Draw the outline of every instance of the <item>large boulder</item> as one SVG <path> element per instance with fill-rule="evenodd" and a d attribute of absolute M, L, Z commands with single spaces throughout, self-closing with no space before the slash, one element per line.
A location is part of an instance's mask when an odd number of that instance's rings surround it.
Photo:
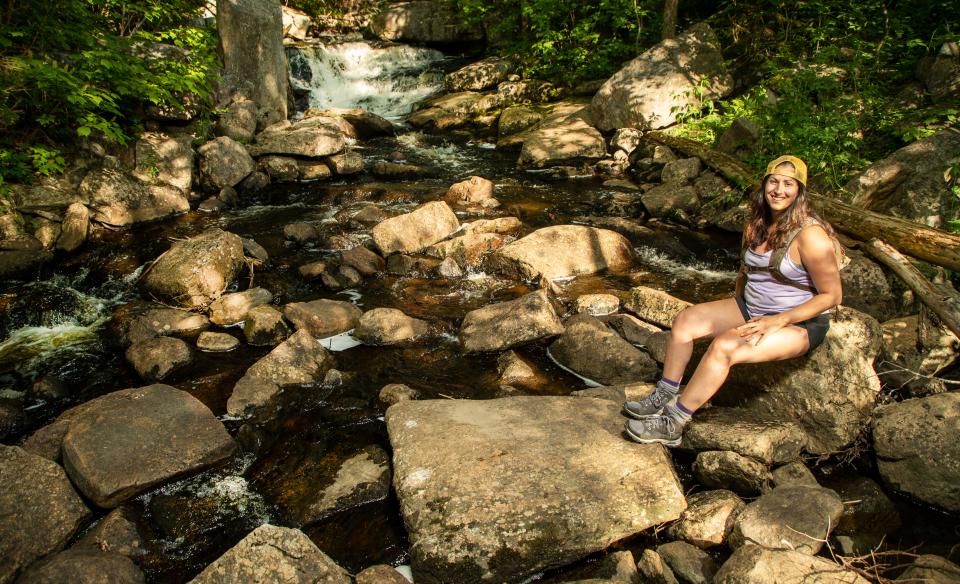
<path fill-rule="evenodd" d="M 767 584 L 774 582 L 785 584 L 799 584 L 807 582 L 821 584 L 867 584 L 870 582 L 854 571 L 843 567 L 825 558 L 809 555 L 796 551 L 780 549 L 771 549 L 757 545 L 745 545 L 734 552 L 715 574 L 713 584 Z"/>
<path fill-rule="evenodd" d="M 683 490 L 663 447 L 634 444 L 622 438 L 623 421 L 619 404 L 590 398 L 524 396 L 489 400 L 437 400 L 401 402 L 387 409 L 386 422 L 393 452 L 394 484 L 409 533 L 412 565 L 416 582 L 519 582 L 544 569 L 569 563 L 662 522 L 677 518 L 685 506 Z"/>
<path fill-rule="evenodd" d="M 81 182 L 79 191 L 91 212 L 93 220 L 113 226 L 127 226 L 139 222 L 150 221 L 190 211 L 188 196 L 178 188 L 166 185 L 149 185 L 117 170 L 104 168 L 92 171 Z"/>
<path fill-rule="evenodd" d="M 226 136 L 221 136 L 202 145 L 198 150 L 202 182 L 206 189 L 212 192 L 218 192 L 223 188 L 236 186 L 245 178 L 256 169 L 256 163 L 243 145 Z"/>
<path fill-rule="evenodd" d="M 411 212 L 384 220 L 373 228 L 371 235 L 376 246 L 384 256 L 395 252 L 408 253 L 415 253 L 445 238 L 458 229 L 459 222 L 455 214 L 445 202 L 435 201 L 423 205 Z"/>
<path fill-rule="evenodd" d="M 563 332 L 563 326 L 544 290 L 527 294 L 520 298 L 487 306 L 470 312 L 465 316 L 461 326 L 459 336 L 464 349 L 468 352 L 499 351 L 543 338 L 557 335 Z"/>
<path fill-rule="evenodd" d="M 484 39 L 484 32 L 478 24 L 467 25 L 459 14 L 445 4 L 431 0 L 415 0 L 390 4 L 373 18 L 370 24 L 371 31 L 382 40 L 394 41 L 430 43 L 450 43 L 468 41 L 478 41 Z"/>
<path fill-rule="evenodd" d="M 220 421 L 198 400 L 189 394 L 170 386 L 157 384 L 145 387 L 117 391 L 94 400 L 70 421 L 69 429 L 63 439 L 62 449 L 64 465 L 71 478 L 81 492 L 100 507 L 112 507 L 172 478 L 193 473 L 223 461 L 233 454 L 236 445 Z"/>
<path fill-rule="evenodd" d="M 256 137 L 256 143 L 248 146 L 247 150 L 254 156 L 261 156 L 271 154 L 297 156 L 312 158 L 318 158 L 335 154 L 343 150 L 345 143 L 343 133 L 334 126 L 320 123 L 316 117 L 296 125 L 280 124 L 267 128 Z"/>
<path fill-rule="evenodd" d="M 4 517 L 0 524 L 0 583 L 10 583 L 20 570 L 42 556 L 60 549 L 90 519 L 91 513 L 73 487 L 63 469 L 56 463 L 16 447 L 0 445 L 0 517 Z"/>
<path fill-rule="evenodd" d="M 256 133 L 258 114 L 256 103 L 248 99 L 241 98 L 233 101 L 220 116 L 214 129 L 216 136 L 225 136 L 244 144 L 251 143 Z"/>
<path fill-rule="evenodd" d="M 954 513 L 960 512 L 960 442 L 956 439 L 960 433 L 960 393 L 951 392 L 906 401 L 885 406 L 878 411 L 873 422 L 873 439 L 879 473 L 889 487 Z"/>
<path fill-rule="evenodd" d="M 224 76 L 228 84 L 234 88 L 247 87 L 251 92 L 250 96 L 257 105 L 260 126 L 265 126 L 287 119 L 288 78 L 286 54 L 282 43 L 283 33 L 282 12 L 279 2 L 264 2 L 260 0 L 226 0 L 217 2 L 217 27 L 224 64 Z"/>
<path fill-rule="evenodd" d="M 323 582 L 329 584 L 351 584 L 350 575 L 317 547 L 308 536 L 299 530 L 263 524 L 208 566 L 190 582 L 194 584 L 246 584 L 250 582 L 289 582 L 295 584 Z"/>
<path fill-rule="evenodd" d="M 149 184 L 165 184 L 177 188 L 185 194 L 189 194 L 193 180 L 194 154 L 192 146 L 193 136 L 189 134 L 171 135 L 159 132 L 147 132 L 140 137 L 135 145 L 136 165 L 133 175 L 138 179 Z"/>
<path fill-rule="evenodd" d="M 232 416 L 247 416 L 274 405 L 285 390 L 319 385 L 327 372 L 333 367 L 333 359 L 318 341 L 306 330 L 299 330 L 248 369 L 243 377 L 237 382 L 227 403 L 227 413 Z"/>
<path fill-rule="evenodd" d="M 633 247 L 625 237 L 613 231 L 577 225 L 559 225 L 540 229 L 497 250 L 494 254 L 496 268 L 508 274 L 531 282 L 541 277 L 551 280 L 564 277 L 591 274 L 606 270 L 623 270 L 632 264 L 634 257 Z"/>
<path fill-rule="evenodd" d="M 196 237 L 177 242 L 156 260 L 141 283 L 145 291 L 176 305 L 191 309 L 205 307 L 220 296 L 239 273 L 243 265 L 243 246 L 240 236 L 211 227 Z"/>
<path fill-rule="evenodd" d="M 525 134 L 518 163 L 519 167 L 529 167 L 540 168 L 600 159 L 606 155 L 606 143 L 602 135 L 594 126 L 588 108 L 584 108 L 563 117 L 550 117 Z"/>
<path fill-rule="evenodd" d="M 726 73 L 715 33 L 706 23 L 698 23 L 676 38 L 666 39 L 631 61 L 603 84 L 592 100 L 592 109 L 596 127 L 603 131 L 629 127 L 645 129 L 659 129 L 673 124 L 679 114 L 689 107 L 699 107 L 703 100 L 711 100 L 725 96 L 733 87 L 732 78 Z"/>
<path fill-rule="evenodd" d="M 947 220 L 956 216 L 956 196 L 951 190 L 945 170 L 960 157 L 960 129 L 948 128 L 928 137 L 901 148 L 886 158 L 875 163 L 848 182 L 844 189 L 848 196 L 848 201 L 855 206 L 936 227 L 944 226 Z"/>
<path fill-rule="evenodd" d="M 587 314 L 580 314 L 568 320 L 560 337 L 550 345 L 549 351 L 552 358 L 566 368 L 581 376 L 604 385 L 613 385 L 655 380 L 658 370 L 658 364 L 645 353 L 635 347 L 594 317 Z"/>

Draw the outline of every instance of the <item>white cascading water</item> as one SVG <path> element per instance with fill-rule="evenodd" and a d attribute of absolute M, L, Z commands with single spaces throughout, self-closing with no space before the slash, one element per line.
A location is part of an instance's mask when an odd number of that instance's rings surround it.
<path fill-rule="evenodd" d="M 442 71 L 433 67 L 445 58 L 439 51 L 402 45 L 390 45 L 378 46 L 365 42 L 354 41 L 335 44 L 301 46 L 288 48 L 292 84 L 298 93 L 306 93 L 306 107 L 323 109 L 360 107 L 370 112 L 392 120 L 398 120 L 409 114 L 416 103 L 442 90 L 444 86 Z"/>

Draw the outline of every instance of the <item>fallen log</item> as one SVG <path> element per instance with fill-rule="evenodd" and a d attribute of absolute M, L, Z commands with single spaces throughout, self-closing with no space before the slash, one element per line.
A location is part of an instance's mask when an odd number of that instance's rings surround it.
<path fill-rule="evenodd" d="M 904 257 L 894 248 L 880 239 L 873 238 L 864 247 L 865 251 L 892 270 L 940 320 L 952 332 L 960 338 L 960 311 L 949 302 L 950 295 L 944 291 L 938 289 L 930 282 Z"/>
<path fill-rule="evenodd" d="M 811 200 L 816 211 L 838 230 L 858 240 L 867 241 L 876 238 L 888 242 L 899 251 L 917 259 L 960 272 L 960 236 L 955 235 L 910 221 L 870 211 L 841 202 L 833 198 L 812 194 Z M 692 156 L 698 157 L 706 164 L 740 187 L 751 189 L 757 188 L 758 181 L 752 170 L 741 162 L 730 156 L 712 149 L 699 142 L 666 134 L 658 131 L 644 133 L 645 138 Z"/>

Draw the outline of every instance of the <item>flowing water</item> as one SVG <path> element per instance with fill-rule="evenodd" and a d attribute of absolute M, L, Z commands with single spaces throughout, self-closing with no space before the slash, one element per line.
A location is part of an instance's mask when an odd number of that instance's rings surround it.
<path fill-rule="evenodd" d="M 370 277 L 356 288 L 335 293 L 299 277 L 297 266 L 337 255 L 323 245 L 293 246 L 283 239 L 283 226 L 303 220 L 319 226 L 322 241 L 337 235 L 359 245 L 369 241 L 369 229 L 337 218 L 358 205 L 373 204 L 399 214 L 438 197 L 453 183 L 477 174 L 494 180 L 502 214 L 520 217 L 526 233 L 543 226 L 636 214 L 636 196 L 607 189 L 596 179 L 554 181 L 546 174 L 516 170 L 516 153 L 497 151 L 484 142 L 453 141 L 406 130 L 394 138 L 382 138 L 357 145 L 368 164 L 400 151 L 409 161 L 435 170 L 434 178 L 386 183 L 365 175 L 327 182 L 275 185 L 239 209 L 219 214 L 193 213 L 124 231 L 99 231 L 82 251 L 47 269 L 35 279 L 1 283 L 0 403 L 21 403 L 24 411 L 22 425 L 7 443 L 15 443 L 66 408 L 107 392 L 142 385 L 111 341 L 106 325 L 113 309 L 138 298 L 135 282 L 146 265 L 176 241 L 215 226 L 255 239 L 271 253 L 270 267 L 238 282 L 233 289 L 261 286 L 273 291 L 277 305 L 320 298 L 349 300 L 365 310 L 389 306 L 431 322 L 436 333 L 430 342 L 406 347 L 352 347 L 334 353 L 341 378 L 324 386 L 264 428 L 225 417 L 225 405 L 234 384 L 248 367 L 270 350 L 244 345 L 228 354 L 197 352 L 193 364 L 163 380 L 201 399 L 241 442 L 241 450 L 228 464 L 164 486 L 125 504 L 147 538 L 140 562 L 152 582 L 185 582 L 263 521 L 300 527 L 327 553 L 352 573 L 375 563 L 405 564 L 409 561 L 405 529 L 394 496 L 338 512 L 306 525 L 298 525 L 283 501 L 295 500 L 311 487 L 302 477 L 319 476 L 370 445 L 390 452 L 378 392 L 387 383 L 405 383 L 425 397 L 486 399 L 499 396 L 495 355 L 464 355 L 455 334 L 466 312 L 496 301 L 514 299 L 528 290 L 523 284 L 479 271 L 453 281 L 415 275 Z M 649 222 L 631 238 L 639 259 L 629 273 L 585 277 L 560 284 L 560 300 L 568 303 L 583 293 L 627 290 L 641 283 L 697 301 L 730 294 L 736 265 L 737 237 L 727 233 L 694 231 Z M 539 393 L 562 396 L 587 384 L 552 364 L 546 353 L 546 343 L 535 343 L 516 350 L 539 367 L 549 380 Z M 309 68 L 313 77 L 361 86 L 346 73 L 350 65 L 331 77 L 316 72 L 355 53 L 376 56 L 378 50 L 347 43 L 331 48 L 312 47 L 323 59 L 293 65 L 294 75 Z M 357 95 L 351 103 L 320 96 L 312 105 L 384 104 L 381 113 L 400 115 L 408 107 L 370 82 L 374 96 Z M 60 393 L 37 392 L 37 381 L 54 382 Z M 242 332 L 232 327 L 226 331 L 242 339 Z M 559 581 L 560 576 L 546 575 L 542 581 Z M 461 215 L 462 223 L 475 216 Z"/>

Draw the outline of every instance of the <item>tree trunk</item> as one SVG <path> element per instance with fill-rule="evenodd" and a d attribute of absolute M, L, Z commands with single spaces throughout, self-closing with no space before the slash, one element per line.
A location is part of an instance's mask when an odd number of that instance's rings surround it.
<path fill-rule="evenodd" d="M 868 253 L 896 273 L 928 308 L 932 311 L 950 331 L 960 338 L 960 312 L 949 301 L 950 295 L 938 289 L 932 284 L 911 264 L 895 249 L 883 241 L 875 238 L 869 241 L 865 247 Z"/>
<path fill-rule="evenodd" d="M 676 33 L 678 12 L 678 0 L 664 0 L 662 30 L 662 40 L 675 37 Z"/>

